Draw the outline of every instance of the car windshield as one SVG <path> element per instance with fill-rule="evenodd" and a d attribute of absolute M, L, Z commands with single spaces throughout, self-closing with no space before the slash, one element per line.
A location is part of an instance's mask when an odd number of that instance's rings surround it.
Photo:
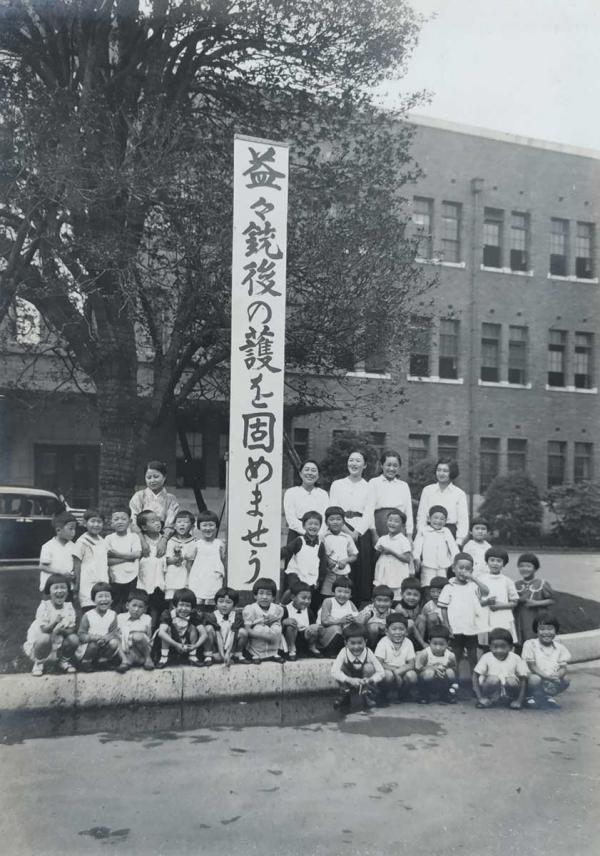
<path fill-rule="evenodd" d="M 18 493 L 12 493 L 8 494 L 0 494 L 0 516 L 43 517 L 50 517 L 62 511 L 64 507 L 57 498 L 52 496 L 38 495 L 26 495 Z"/>

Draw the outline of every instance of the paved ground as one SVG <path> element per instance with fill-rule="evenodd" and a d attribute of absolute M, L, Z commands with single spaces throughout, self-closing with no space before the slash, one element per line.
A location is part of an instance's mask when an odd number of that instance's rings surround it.
<path fill-rule="evenodd" d="M 204 728 L 186 732 L 137 733 L 134 737 L 105 734 L 30 740 L 0 746 L 0 828 L 5 856 L 93 854 L 222 856 L 227 853 L 267 856 L 400 856 L 512 856 L 595 856 L 598 852 L 598 786 L 600 782 L 600 729 L 597 716 L 600 691 L 600 666 L 579 668 L 560 712 L 479 711 L 466 702 L 454 707 L 408 705 L 379 710 L 370 715 L 356 713 L 343 720 L 327 716 L 312 722 L 285 726 L 226 727 Z"/>
<path fill-rule="evenodd" d="M 582 597 L 600 601 L 600 553 L 580 553 L 575 551 L 555 552 L 546 553 L 534 550 L 540 559 L 541 567 L 539 574 L 546 578 L 555 589 Z M 510 562 L 507 573 L 514 578 L 519 577 L 515 562 L 522 551 L 509 550 Z"/>

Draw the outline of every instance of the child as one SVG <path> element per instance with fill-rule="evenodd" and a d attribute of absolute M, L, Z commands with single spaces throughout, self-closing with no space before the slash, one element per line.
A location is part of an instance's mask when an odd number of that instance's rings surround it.
<path fill-rule="evenodd" d="M 216 651 L 213 656 L 217 662 L 222 662 L 228 667 L 232 662 L 239 663 L 244 661 L 243 651 L 246 647 L 248 639 L 248 633 L 244 627 L 241 613 L 235 608 L 239 599 L 238 592 L 230 588 L 220 588 L 215 595 L 215 610 L 211 617 L 215 635 Z"/>
<path fill-rule="evenodd" d="M 94 604 L 91 597 L 92 586 L 99 582 L 109 583 L 107 546 L 101 535 L 104 525 L 104 520 L 99 511 L 90 509 L 84 512 L 84 519 L 86 530 L 79 538 L 75 544 L 80 561 L 79 582 L 78 586 L 80 606 L 84 612 L 93 608 Z"/>
<path fill-rule="evenodd" d="M 353 691 L 357 691 L 366 709 L 376 705 L 374 687 L 384 679 L 384 670 L 380 660 L 367 648 L 363 628 L 360 624 L 351 623 L 344 627 L 343 635 L 345 644 L 338 654 L 331 668 L 331 675 L 336 681 L 340 689 L 340 694 L 333 704 L 334 710 L 347 709 L 351 703 L 351 695 Z"/>
<path fill-rule="evenodd" d="M 356 618 L 357 622 L 363 624 L 366 633 L 367 643 L 370 648 L 374 649 L 380 639 L 386 636 L 387 630 L 387 618 L 392 612 L 392 606 L 394 595 L 393 590 L 387 586 L 376 586 L 373 590 L 373 601 L 362 609 L 358 614 Z"/>
<path fill-rule="evenodd" d="M 144 590 L 134 589 L 129 594 L 127 602 L 127 612 L 117 614 L 117 624 L 123 655 L 121 671 L 125 671 L 133 666 L 142 666 L 146 670 L 154 670 L 154 665 L 151 655 L 151 618 L 146 612 L 148 604 L 148 595 Z"/>
<path fill-rule="evenodd" d="M 496 547 L 490 547 L 485 554 L 487 572 L 476 577 L 488 588 L 488 595 L 481 599 L 481 603 L 479 643 L 482 647 L 488 644 L 488 632 L 495 627 L 501 627 L 510 631 L 513 641 L 517 641 L 516 629 L 513 614 L 513 609 L 518 601 L 518 595 L 513 580 L 501 572 L 509 560 L 508 553 L 503 549 Z"/>
<path fill-rule="evenodd" d="M 316 511 L 307 511 L 302 517 L 303 534 L 282 547 L 280 556 L 286 563 L 285 578 L 285 592 L 282 598 L 282 604 L 288 603 L 291 598 L 291 590 L 297 583 L 302 582 L 311 586 L 313 593 L 311 602 L 313 609 L 317 610 L 321 601 L 318 592 L 327 574 L 328 567 L 325 547 L 319 540 L 319 534 L 322 523 L 322 515 Z"/>
<path fill-rule="evenodd" d="M 570 683 L 567 677 L 567 665 L 571 658 L 569 651 L 563 644 L 555 639 L 559 629 L 558 620 L 549 614 L 541 614 L 533 621 L 533 628 L 538 638 L 525 640 L 522 651 L 522 658 L 526 663 L 530 672 L 527 681 L 527 707 L 537 707 L 540 703 L 553 708 L 559 708 L 558 703 L 554 697 L 568 688 Z"/>
<path fill-rule="evenodd" d="M 510 699 L 510 708 L 517 710 L 522 707 L 527 685 L 528 668 L 524 661 L 512 651 L 513 643 L 511 633 L 504 628 L 493 628 L 489 634 L 490 651 L 484 654 L 474 668 L 472 678 L 474 691 L 477 698 L 477 708 L 487 708 L 497 702 Z"/>
<path fill-rule="evenodd" d="M 438 603 L 440 594 L 448 581 L 445 576 L 431 578 L 429 585 L 429 599 L 422 608 L 417 623 L 420 633 L 425 640 L 429 640 L 432 627 L 438 628 L 443 623 L 442 612 L 441 608 Z"/>
<path fill-rule="evenodd" d="M 311 648 L 312 653 L 321 649 L 326 657 L 335 657 L 343 646 L 344 642 L 343 630 L 348 624 L 355 623 L 358 610 L 351 600 L 352 590 L 352 583 L 349 577 L 343 576 L 332 583 L 333 597 L 325 598 L 317 616 L 318 634 L 318 648 Z"/>
<path fill-rule="evenodd" d="M 453 568 L 455 577 L 449 580 L 439 596 L 438 604 L 442 611 L 442 621 L 450 632 L 450 646 L 456 658 L 458 670 L 465 651 L 472 671 L 477 663 L 477 637 L 480 627 L 481 606 L 480 598 L 488 595 L 488 588 L 473 576 L 473 559 L 469 554 L 459 553 L 454 557 Z"/>
<path fill-rule="evenodd" d="M 56 574 L 60 575 L 74 588 L 79 570 L 79 560 L 76 546 L 72 543 L 76 533 L 76 519 L 71 513 L 61 512 L 53 517 L 53 527 L 55 531 L 55 537 L 44 543 L 41 549 L 39 562 L 40 566 L 40 575 L 39 590 L 44 592 L 46 582 L 51 575 Z"/>
<path fill-rule="evenodd" d="M 387 534 L 379 538 L 376 543 L 374 549 L 380 554 L 375 566 L 374 583 L 378 585 L 386 585 L 393 589 L 395 597 L 399 597 L 402 581 L 414 572 L 412 566 L 412 556 L 410 543 L 403 533 L 403 529 L 406 523 L 406 515 L 401 510 L 393 510 L 388 513 L 386 518 Z"/>
<path fill-rule="evenodd" d="M 422 594 L 419 580 L 413 576 L 403 580 L 400 591 L 400 600 L 394 604 L 393 610 L 403 616 L 407 620 L 408 634 L 409 638 L 417 649 L 421 649 L 425 646 L 425 642 L 422 632 L 424 622 L 421 615 L 421 600 Z"/>
<path fill-rule="evenodd" d="M 343 531 L 345 523 L 344 512 L 341 507 L 331 506 L 325 510 L 325 522 L 327 527 L 323 536 L 322 540 L 327 562 L 327 571 L 320 590 L 322 596 L 332 596 L 332 582 L 337 577 L 350 575 L 351 565 L 357 560 L 358 550 L 350 534 Z"/>
<path fill-rule="evenodd" d="M 386 635 L 376 644 L 375 655 L 380 661 L 384 669 L 384 676 L 381 687 L 388 698 L 391 694 L 394 701 L 400 701 L 402 696 L 417 684 L 417 675 L 415 671 L 415 651 L 412 643 L 407 637 L 407 623 L 405 618 L 397 613 L 391 613 L 386 620 Z"/>
<path fill-rule="evenodd" d="M 418 531 L 413 544 L 413 555 L 416 571 L 420 571 L 420 581 L 422 587 L 427 587 L 434 577 L 447 576 L 447 570 L 458 551 L 457 544 L 450 530 L 446 527 L 448 512 L 442 505 L 434 505 L 429 510 L 427 525 Z"/>
<path fill-rule="evenodd" d="M 254 584 L 252 589 L 255 599 L 255 603 L 245 606 L 242 612 L 244 626 L 248 634 L 247 650 L 250 655 L 252 663 L 259 664 L 264 660 L 271 659 L 277 662 L 283 662 L 283 657 L 278 653 L 281 646 L 282 630 L 283 607 L 274 603 L 277 591 L 276 584 L 272 579 L 260 578 Z"/>
<path fill-rule="evenodd" d="M 79 639 L 82 644 L 76 655 L 77 659 L 81 661 L 82 668 L 87 671 L 92 669 L 94 665 L 119 660 L 117 671 L 124 672 L 128 668 L 126 659 L 120 646 L 116 613 L 111 609 L 112 599 L 110 585 L 105 582 L 98 582 L 92 588 L 90 597 L 95 607 L 83 614 L 79 627 Z"/>
<path fill-rule="evenodd" d="M 458 689 L 458 676 L 456 657 L 449 648 L 450 633 L 447 627 L 440 623 L 430 628 L 428 645 L 424 650 L 417 652 L 416 663 L 420 695 L 419 703 L 428 704 L 432 694 L 436 694 L 440 700 L 451 704 L 456 702 Z"/>
<path fill-rule="evenodd" d="M 175 590 L 187 587 L 189 573 L 197 552 L 196 541 L 191 533 L 195 523 L 194 515 L 189 510 L 179 510 L 176 515 L 174 522 L 174 534 L 168 541 L 166 553 L 166 565 L 165 592 L 166 605 L 170 606 Z"/>
<path fill-rule="evenodd" d="M 474 574 L 487 573 L 487 568 L 485 557 L 485 552 L 492 546 L 487 539 L 489 536 L 489 530 L 487 522 L 482 518 L 475 518 L 472 523 L 471 532 L 471 537 L 464 545 L 462 550 L 473 557 L 474 565 Z"/>
<path fill-rule="evenodd" d="M 524 553 L 518 559 L 517 566 L 521 579 L 517 580 L 515 584 L 519 600 L 515 613 L 515 619 L 519 641 L 523 644 L 527 639 L 535 638 L 536 634 L 533 628 L 534 621 L 539 614 L 555 603 L 553 590 L 547 581 L 536 576 L 540 566 L 538 557 L 532 553 Z"/>
<path fill-rule="evenodd" d="M 284 640 L 287 648 L 287 659 L 295 662 L 299 651 L 301 656 L 311 655 L 321 657 L 321 653 L 316 647 L 319 632 L 319 628 L 315 623 L 315 617 L 310 608 L 312 593 L 311 587 L 307 583 L 297 582 L 292 589 L 292 600 L 284 609 L 284 614 L 282 624 Z"/>
<path fill-rule="evenodd" d="M 25 654 L 33 661 L 32 676 L 42 676 L 46 665 L 55 664 L 60 671 L 71 673 L 77 671 L 69 661 L 79 646 L 79 639 L 76 633 L 76 619 L 73 604 L 65 602 L 69 592 L 69 585 L 66 579 L 58 574 L 49 574 L 44 585 L 44 594 L 48 598 L 42 600 L 36 611 L 35 619 L 28 629 L 24 650 Z"/>
<path fill-rule="evenodd" d="M 179 663 L 186 662 L 194 666 L 201 666 L 197 651 L 207 642 L 208 634 L 202 623 L 202 618 L 196 610 L 197 601 L 194 592 L 189 589 L 183 588 L 175 591 L 173 595 L 172 606 L 161 613 L 157 635 L 160 640 L 160 658 L 156 666 L 161 669 L 168 665 L 169 659 L 174 660 Z"/>
<path fill-rule="evenodd" d="M 215 512 L 205 511 L 198 515 L 199 536 L 196 542 L 196 553 L 189 574 L 188 586 L 195 593 L 199 605 L 214 605 L 215 594 L 223 585 L 225 570 L 225 546 L 222 540 L 216 537 L 219 519 Z"/>
<path fill-rule="evenodd" d="M 153 631 L 157 628 L 159 618 L 164 608 L 164 595 L 166 571 L 166 561 L 164 556 L 160 557 L 158 553 L 162 525 L 159 517 L 152 510 L 146 510 L 137 515 L 136 523 L 145 538 L 142 544 L 142 556 L 139 567 L 138 586 L 149 594 L 149 608 Z"/>
<path fill-rule="evenodd" d="M 138 582 L 139 562 L 142 555 L 142 545 L 138 534 L 130 530 L 130 510 L 126 505 L 114 509 L 111 516 L 111 526 L 114 531 L 106 536 L 105 541 L 107 550 L 109 571 L 114 610 L 118 613 L 125 611 L 130 593 L 135 590 Z"/>
<path fill-rule="evenodd" d="M 146 464 L 145 477 L 146 487 L 133 495 L 130 501 L 130 508 L 133 521 L 137 524 L 137 516 L 144 511 L 154 511 L 161 522 L 162 531 L 157 548 L 157 555 L 160 559 L 165 555 L 167 543 L 174 531 L 174 522 L 179 506 L 175 496 L 167 492 L 165 486 L 167 471 L 167 466 L 163 461 L 151 460 Z M 142 543 L 144 547 L 145 534 L 140 529 Z"/>

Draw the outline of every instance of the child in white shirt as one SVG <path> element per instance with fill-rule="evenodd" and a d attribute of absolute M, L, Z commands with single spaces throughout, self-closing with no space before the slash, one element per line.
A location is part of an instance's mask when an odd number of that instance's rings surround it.
<path fill-rule="evenodd" d="M 331 668 L 331 676 L 337 683 L 340 689 L 340 696 L 333 701 L 334 710 L 346 710 L 350 707 L 352 691 L 357 692 L 365 708 L 370 708 L 376 705 L 375 688 L 384 679 L 384 669 L 379 659 L 368 648 L 366 644 L 363 626 L 351 623 L 345 627 L 343 633 L 345 644 L 338 654 Z"/>
<path fill-rule="evenodd" d="M 533 621 L 533 628 L 537 635 L 537 639 L 529 639 L 524 642 L 522 650 L 522 658 L 526 663 L 530 672 L 527 681 L 527 707 L 543 705 L 554 708 L 559 706 L 555 696 L 568 688 L 570 684 L 567 674 L 567 668 L 571 655 L 567 648 L 555 638 L 559 630 L 558 620 L 548 613 L 542 613 Z"/>
<path fill-rule="evenodd" d="M 152 621 L 153 632 L 157 627 L 159 618 L 164 608 L 164 597 L 166 570 L 166 558 L 158 555 L 160 545 L 162 524 L 160 519 L 154 511 L 146 510 L 137 515 L 136 524 L 144 536 L 140 563 L 138 581 L 138 587 L 149 594 L 149 610 Z"/>
<path fill-rule="evenodd" d="M 84 517 L 86 532 L 80 536 L 75 545 L 80 559 L 79 586 L 79 602 L 83 611 L 95 608 L 91 596 L 91 592 L 94 585 L 99 582 L 109 583 L 107 548 L 105 541 L 101 536 L 104 525 L 104 518 L 98 510 L 85 510 Z"/>
<path fill-rule="evenodd" d="M 481 597 L 487 596 L 488 588 L 472 575 L 473 559 L 469 554 L 459 553 L 454 557 L 453 568 L 455 577 L 450 580 L 441 592 L 438 603 L 442 611 L 443 624 L 450 630 L 450 646 L 456 658 L 458 668 L 465 652 L 472 671 L 477 663 L 477 646 L 481 620 Z"/>
<path fill-rule="evenodd" d="M 485 573 L 487 569 L 485 558 L 485 552 L 492 546 L 487 539 L 489 536 L 489 530 L 487 522 L 482 518 L 475 518 L 472 523 L 471 532 L 471 537 L 465 544 L 463 548 L 463 552 L 468 553 L 473 557 L 474 567 L 474 574 Z"/>
<path fill-rule="evenodd" d="M 73 543 L 76 532 L 76 519 L 70 512 L 61 512 L 53 517 L 53 525 L 56 535 L 42 545 L 39 562 L 40 566 L 40 573 L 39 590 L 44 591 L 47 579 L 54 574 L 60 574 L 67 580 L 72 590 L 76 584 L 79 570 L 79 559 L 76 547 Z"/>
<path fill-rule="evenodd" d="M 394 592 L 395 598 L 399 598 L 402 581 L 414 573 L 410 543 L 403 533 L 407 518 L 403 511 L 394 509 L 389 512 L 386 518 L 387 534 L 379 538 L 374 547 L 375 551 L 380 554 L 375 566 L 374 585 L 388 585 Z"/>
<path fill-rule="evenodd" d="M 146 612 L 148 604 L 148 596 L 146 592 L 135 588 L 129 594 L 127 604 L 127 611 L 117 615 L 117 625 L 124 657 L 121 672 L 133 666 L 142 666 L 146 670 L 154 670 L 154 665 L 151 655 L 152 637 L 150 616 Z"/>
<path fill-rule="evenodd" d="M 419 703 L 428 704 L 432 694 L 437 694 L 439 700 L 451 704 L 456 702 L 458 689 L 457 676 L 458 676 L 456 659 L 449 647 L 450 634 L 446 626 L 440 624 L 431 628 L 428 646 L 417 653 L 415 666 L 417 671 L 420 693 Z"/>
<path fill-rule="evenodd" d="M 509 560 L 508 554 L 503 548 L 491 547 L 485 553 L 487 572 L 479 575 L 473 574 L 488 590 L 488 594 L 481 599 L 480 627 L 479 642 L 481 646 L 487 646 L 488 640 L 488 634 L 491 629 L 500 627 L 510 631 L 513 643 L 517 641 L 517 635 L 513 611 L 519 600 L 517 591 L 513 580 L 501 572 Z"/>
<path fill-rule="evenodd" d="M 343 530 L 345 523 L 344 512 L 341 507 L 329 506 L 325 512 L 326 530 L 322 537 L 323 544 L 327 562 L 327 571 L 321 587 L 321 596 L 332 596 L 332 583 L 338 576 L 349 576 L 352 564 L 357 560 L 358 550 L 351 536 Z"/>
<path fill-rule="evenodd" d="M 125 611 L 130 593 L 137 587 L 139 564 L 142 553 L 142 545 L 138 533 L 130 531 L 131 513 L 128 506 L 115 507 L 111 516 L 111 526 L 113 531 L 106 536 L 105 541 L 107 549 L 109 573 L 113 598 L 113 609 L 118 613 Z"/>
<path fill-rule="evenodd" d="M 83 615 L 78 630 L 80 640 L 82 644 L 76 655 L 84 670 L 91 670 L 96 665 L 118 660 L 117 671 L 124 672 L 128 667 L 120 645 L 116 613 L 111 609 L 112 599 L 109 583 L 100 582 L 95 584 L 91 591 L 91 598 L 94 604 L 94 608 Z"/>
<path fill-rule="evenodd" d="M 508 701 L 511 709 L 520 709 L 523 703 L 527 686 L 528 670 L 526 663 L 512 651 L 513 645 L 512 637 L 509 631 L 503 628 L 494 628 L 489 634 L 490 651 L 484 654 L 474 668 L 472 678 L 474 691 L 477 698 L 477 707 L 487 708 L 498 702 Z"/>
<path fill-rule="evenodd" d="M 455 540 L 450 530 L 446 528 L 447 516 L 447 511 L 442 505 L 434 505 L 429 509 L 428 523 L 424 528 L 419 530 L 413 544 L 413 554 L 416 572 L 420 571 L 420 581 L 422 587 L 428 587 L 432 578 L 440 576 L 447 577 L 447 569 L 452 564 L 454 557 L 459 551 Z"/>
<path fill-rule="evenodd" d="M 223 541 L 216 537 L 219 519 L 215 512 L 206 511 L 198 515 L 198 523 L 199 537 L 196 541 L 196 553 L 189 574 L 188 586 L 195 594 L 199 605 L 214 604 L 215 593 L 223 586 L 225 571 L 225 545 Z"/>
<path fill-rule="evenodd" d="M 187 510 L 181 510 L 176 513 L 174 524 L 174 533 L 167 543 L 166 559 L 165 598 L 169 606 L 176 590 L 187 587 L 189 574 L 197 553 L 197 543 L 191 532 L 195 525 L 194 515 Z"/>
<path fill-rule="evenodd" d="M 400 701 L 417 682 L 417 675 L 415 669 L 415 651 L 412 643 L 407 637 L 407 621 L 403 616 L 397 613 L 391 613 L 386 620 L 386 635 L 378 642 L 374 652 L 384 668 L 384 677 L 381 685 L 385 701 L 391 696 L 393 701 Z"/>

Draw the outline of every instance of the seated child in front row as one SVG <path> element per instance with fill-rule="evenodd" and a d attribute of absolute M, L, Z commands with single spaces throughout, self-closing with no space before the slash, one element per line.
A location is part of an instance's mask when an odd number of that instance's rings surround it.
<path fill-rule="evenodd" d="M 379 538 L 374 547 L 375 551 L 380 554 L 375 566 L 374 585 L 386 585 L 393 589 L 395 598 L 400 597 L 400 589 L 402 582 L 413 572 L 411 545 L 404 533 L 404 528 L 406 524 L 406 515 L 401 510 L 393 510 L 388 513 L 386 518 L 387 534 Z"/>
<path fill-rule="evenodd" d="M 375 688 L 384 678 L 384 669 L 380 661 L 367 647 L 363 627 L 358 624 L 351 623 L 344 627 L 343 633 L 345 644 L 337 656 L 331 668 L 331 675 L 336 681 L 340 689 L 340 694 L 333 704 L 335 709 L 347 709 L 351 703 L 351 696 L 353 691 L 358 693 L 362 700 L 364 707 L 369 708 L 376 705 Z"/>
<path fill-rule="evenodd" d="M 488 637 L 490 650 L 480 658 L 473 672 L 473 687 L 477 700 L 477 707 L 486 708 L 508 699 L 511 709 L 521 709 L 527 688 L 528 670 L 526 663 L 513 651 L 512 633 L 504 628 L 493 628 Z"/>
<path fill-rule="evenodd" d="M 351 569 L 351 564 L 357 560 L 358 550 L 350 534 L 343 531 L 345 523 L 343 508 L 336 506 L 326 508 L 325 515 L 326 530 L 322 537 L 322 543 L 326 554 L 327 570 L 320 589 L 322 597 L 333 596 L 331 585 L 336 578 L 342 576 L 349 576 Z"/>
<path fill-rule="evenodd" d="M 70 660 L 80 644 L 76 632 L 76 618 L 73 604 L 66 601 L 69 591 L 69 584 L 63 575 L 51 574 L 45 578 L 43 593 L 49 598 L 42 600 L 36 611 L 35 619 L 28 629 L 26 640 L 23 647 L 25 654 L 33 661 L 32 676 L 42 676 L 47 666 L 54 665 L 61 671 L 70 673 L 76 671 Z"/>
<path fill-rule="evenodd" d="M 450 634 L 448 628 L 442 624 L 429 628 L 429 644 L 425 649 L 417 653 L 416 660 L 420 696 L 419 701 L 424 704 L 429 703 L 432 694 L 437 695 L 439 700 L 454 704 L 457 700 L 458 684 L 456 659 L 449 647 Z"/>
<path fill-rule="evenodd" d="M 318 647 L 327 657 L 335 657 L 344 643 L 343 630 L 349 624 L 355 623 L 358 611 L 351 599 L 352 591 L 352 581 L 347 577 L 343 576 L 332 583 L 333 597 L 325 598 L 317 616 L 318 634 Z"/>
<path fill-rule="evenodd" d="M 302 518 L 304 532 L 292 541 L 281 548 L 281 558 L 287 562 L 285 573 L 284 593 L 281 599 L 283 605 L 290 601 L 292 588 L 296 583 L 300 582 L 310 585 L 313 593 L 311 603 L 313 610 L 318 609 L 321 599 L 318 593 L 327 573 L 327 557 L 324 544 L 319 541 L 319 534 L 322 523 L 322 515 L 316 511 L 307 511 Z"/>
<path fill-rule="evenodd" d="M 429 585 L 429 599 L 422 608 L 417 621 L 421 634 L 427 642 L 430 638 L 430 633 L 432 628 L 438 628 L 440 624 L 443 624 L 442 611 L 438 602 L 441 593 L 448 581 L 445 576 L 431 578 Z"/>
<path fill-rule="evenodd" d="M 126 661 L 121 648 L 116 613 L 111 609 L 112 601 L 112 596 L 110 584 L 101 582 L 95 584 L 91 590 L 91 599 L 94 604 L 93 609 L 85 612 L 81 619 L 78 632 L 81 645 L 76 653 L 76 657 L 81 663 L 82 669 L 89 671 L 95 666 L 113 661 L 119 661 L 117 670 L 121 672 L 127 669 Z"/>
<path fill-rule="evenodd" d="M 570 683 L 567 677 L 567 665 L 571 658 L 570 651 L 555 638 L 559 630 L 558 620 L 549 614 L 542 614 L 533 621 L 533 628 L 537 634 L 537 639 L 527 639 L 523 645 L 522 656 L 530 671 L 527 682 L 527 707 L 537 707 L 540 703 L 550 707 L 559 707 L 558 703 L 554 697 L 568 688 Z"/>
<path fill-rule="evenodd" d="M 199 649 L 205 646 L 210 650 L 209 635 L 207 629 L 203 624 L 203 616 L 196 611 L 196 596 L 190 589 L 182 588 L 174 592 L 171 608 L 164 610 L 161 615 L 157 636 L 160 640 L 160 657 L 157 667 L 164 668 L 169 662 L 188 663 L 196 666 L 201 665 L 198 655 Z M 212 662 L 212 656 L 210 652 L 203 661 L 208 665 Z"/>
<path fill-rule="evenodd" d="M 145 591 L 138 589 L 133 589 L 129 594 L 127 601 L 127 611 L 117 615 L 117 626 L 121 641 L 121 646 L 124 657 L 119 671 L 125 671 L 134 666 L 141 666 L 146 670 L 154 670 L 154 665 L 151 655 L 152 644 L 151 639 L 151 620 L 146 611 L 148 604 L 148 596 Z"/>
<path fill-rule="evenodd" d="M 312 589 L 307 583 L 298 582 L 292 588 L 292 600 L 284 609 L 284 614 L 282 624 L 284 641 L 287 649 L 287 659 L 294 662 L 299 654 L 306 657 L 310 654 L 321 658 L 321 654 L 316 645 L 320 628 L 315 623 L 315 617 L 310 608 Z"/>
<path fill-rule="evenodd" d="M 392 612 L 392 606 L 394 595 L 393 590 L 387 586 L 381 585 L 373 588 L 373 598 L 372 603 L 368 604 L 360 611 L 356 617 L 356 621 L 364 625 L 366 633 L 367 643 L 371 649 L 374 649 L 380 639 L 385 638 L 387 631 L 387 618 Z"/>
<path fill-rule="evenodd" d="M 242 613 L 245 628 L 248 635 L 247 650 L 253 663 L 258 664 L 265 660 L 271 659 L 277 662 L 284 661 L 279 653 L 282 637 L 282 621 L 284 610 L 282 606 L 274 602 L 277 592 L 277 587 L 273 580 L 266 578 L 259 578 L 254 584 L 252 590 L 256 602 L 244 607 Z"/>
<path fill-rule="evenodd" d="M 375 655 L 380 661 L 384 669 L 384 676 L 381 686 L 387 700 L 390 696 L 393 701 L 399 702 L 417 682 L 417 675 L 415 669 L 415 651 L 412 643 L 407 637 L 407 623 L 405 618 L 397 613 L 392 613 L 387 616 L 386 623 L 386 636 L 379 640 L 375 649 Z"/>
<path fill-rule="evenodd" d="M 213 656 L 216 662 L 221 662 L 228 667 L 232 662 L 239 663 L 244 661 L 243 653 L 248 640 L 248 634 L 243 625 L 242 613 L 236 609 L 239 598 L 238 592 L 230 588 L 221 588 L 215 594 L 215 601 L 216 607 L 214 611 L 207 619 L 211 621 L 216 637 L 216 651 Z"/>
<path fill-rule="evenodd" d="M 413 546 L 413 556 L 416 570 L 420 575 L 421 587 L 428 587 L 434 577 L 447 576 L 447 569 L 451 565 L 455 555 L 459 552 L 456 542 L 452 533 L 446 526 L 448 514 L 446 508 L 440 505 L 434 505 L 429 509 L 427 525 L 416 534 Z"/>
<path fill-rule="evenodd" d="M 407 621 L 408 633 L 408 637 L 413 643 L 415 647 L 420 649 L 425 646 L 425 642 L 422 632 L 424 628 L 424 624 L 421 613 L 421 598 L 422 594 L 419 580 L 413 576 L 407 578 L 402 582 L 400 599 L 393 605 L 393 611 L 402 615 Z"/>

